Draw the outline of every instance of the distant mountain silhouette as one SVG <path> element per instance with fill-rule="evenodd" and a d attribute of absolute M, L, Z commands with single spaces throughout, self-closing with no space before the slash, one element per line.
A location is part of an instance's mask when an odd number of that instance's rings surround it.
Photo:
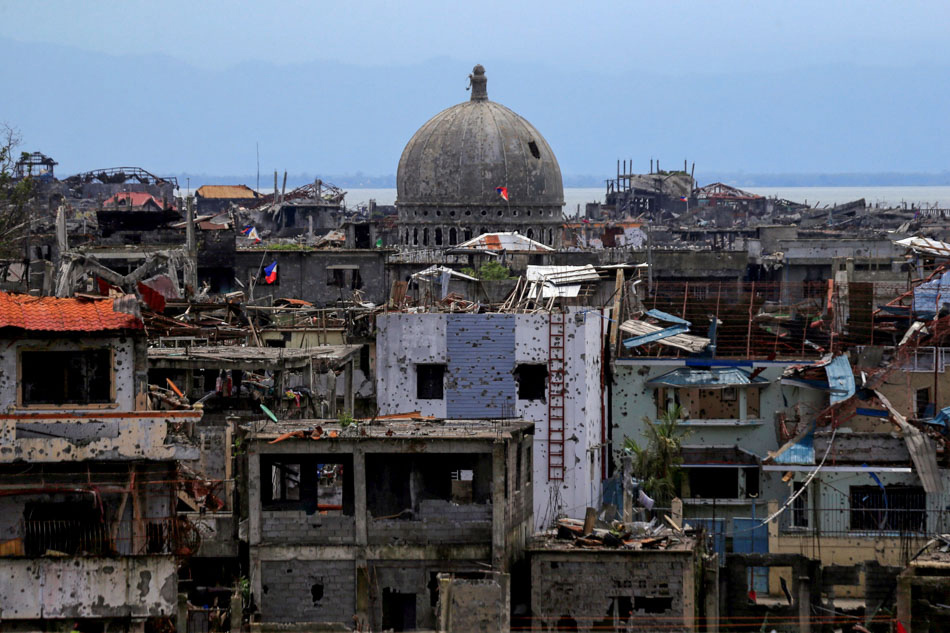
<path fill-rule="evenodd" d="M 323 174 L 349 174 L 377 188 L 395 173 L 401 149 L 417 128 L 436 112 L 468 98 L 467 75 L 476 61 L 486 65 L 489 97 L 525 116 L 544 134 L 557 155 L 568 186 L 597 186 L 616 172 L 616 158 L 633 159 L 635 171 L 648 171 L 651 156 L 665 169 L 680 169 L 687 157 L 702 181 L 747 179 L 758 185 L 827 184 L 828 173 L 848 184 L 948 184 L 950 120 L 946 112 L 950 67 L 870 68 L 832 65 L 791 71 L 718 75 L 664 75 L 659 67 L 621 74 L 569 72 L 542 65 L 438 58 L 416 66 L 362 67 L 335 62 L 272 64 L 246 63 L 221 71 L 202 70 L 164 56 L 119 57 L 64 47 L 0 39 L 0 81 L 4 87 L 0 119 L 22 130 L 25 151 L 41 150 L 59 160 L 61 175 L 102 167 L 133 165 L 164 174 L 250 175 L 256 179 L 255 143 L 260 142 L 261 187 L 272 186 L 273 170 L 287 170 L 305 180 Z"/>

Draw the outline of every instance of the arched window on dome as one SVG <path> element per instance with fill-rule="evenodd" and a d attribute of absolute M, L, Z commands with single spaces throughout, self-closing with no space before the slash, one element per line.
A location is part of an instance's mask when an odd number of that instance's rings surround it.
<path fill-rule="evenodd" d="M 465 229 L 464 232 L 464 241 L 468 241 L 472 239 L 472 230 L 470 229 Z"/>
<path fill-rule="evenodd" d="M 553 246 L 554 242 L 553 229 L 548 229 L 548 237 L 547 244 Z"/>
<path fill-rule="evenodd" d="M 434 246 L 443 246 L 443 233 L 442 228 L 434 228 Z"/>
<path fill-rule="evenodd" d="M 429 244 L 429 232 L 428 228 L 423 228 L 423 246 L 428 246 Z"/>
<path fill-rule="evenodd" d="M 457 229 L 453 227 L 449 229 L 449 245 L 457 245 Z"/>
<path fill-rule="evenodd" d="M 413 232 L 413 244 L 414 246 L 418 246 L 419 242 L 418 237 L 419 239 L 418 233 L 418 229 L 414 227 Z"/>
<path fill-rule="evenodd" d="M 534 237 L 533 229 L 529 228 L 526 235 L 528 239 L 533 239 Z"/>

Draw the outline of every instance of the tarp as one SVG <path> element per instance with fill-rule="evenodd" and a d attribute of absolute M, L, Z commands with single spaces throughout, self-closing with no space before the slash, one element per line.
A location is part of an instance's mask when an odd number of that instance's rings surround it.
<path fill-rule="evenodd" d="M 950 305 L 950 275 L 943 274 L 926 282 L 921 283 L 913 289 L 913 312 L 920 318 L 931 318 L 945 305 Z"/>
<path fill-rule="evenodd" d="M 856 388 L 853 371 L 846 355 L 841 355 L 836 357 L 824 367 L 828 380 L 830 391 L 830 403 L 833 404 L 847 399 L 855 394 Z"/>
<path fill-rule="evenodd" d="M 814 436 L 815 428 L 815 424 L 811 423 L 810 427 L 805 434 L 789 445 L 778 452 L 774 457 L 773 462 L 777 464 L 790 465 L 813 465 L 815 461 Z"/>
<path fill-rule="evenodd" d="M 679 326 L 667 328 L 637 320 L 627 320 L 620 325 L 620 330 L 635 337 L 622 341 L 625 347 L 630 348 L 650 342 L 655 342 L 694 353 L 702 352 L 710 343 L 710 339 L 682 333 L 685 326 Z"/>

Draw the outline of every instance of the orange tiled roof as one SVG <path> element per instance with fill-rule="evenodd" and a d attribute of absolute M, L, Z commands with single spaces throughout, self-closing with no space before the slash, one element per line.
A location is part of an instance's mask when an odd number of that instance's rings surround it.
<path fill-rule="evenodd" d="M 123 329 L 143 329 L 143 322 L 133 315 L 114 311 L 113 299 L 107 298 L 98 299 L 38 297 L 0 292 L 0 328 L 9 327 L 35 331 L 81 331 L 88 332 Z"/>
<path fill-rule="evenodd" d="M 196 190 L 196 195 L 202 198 L 209 199 L 254 199 L 259 197 L 259 194 L 245 185 L 203 185 Z"/>

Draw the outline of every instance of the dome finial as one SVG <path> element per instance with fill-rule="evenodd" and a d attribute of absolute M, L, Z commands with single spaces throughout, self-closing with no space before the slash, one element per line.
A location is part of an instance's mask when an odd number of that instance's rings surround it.
<path fill-rule="evenodd" d="M 479 64 L 474 67 L 472 74 L 469 76 L 471 88 L 471 101 L 484 101 L 488 100 L 487 93 L 487 80 L 485 74 L 485 70 L 483 66 Z"/>

